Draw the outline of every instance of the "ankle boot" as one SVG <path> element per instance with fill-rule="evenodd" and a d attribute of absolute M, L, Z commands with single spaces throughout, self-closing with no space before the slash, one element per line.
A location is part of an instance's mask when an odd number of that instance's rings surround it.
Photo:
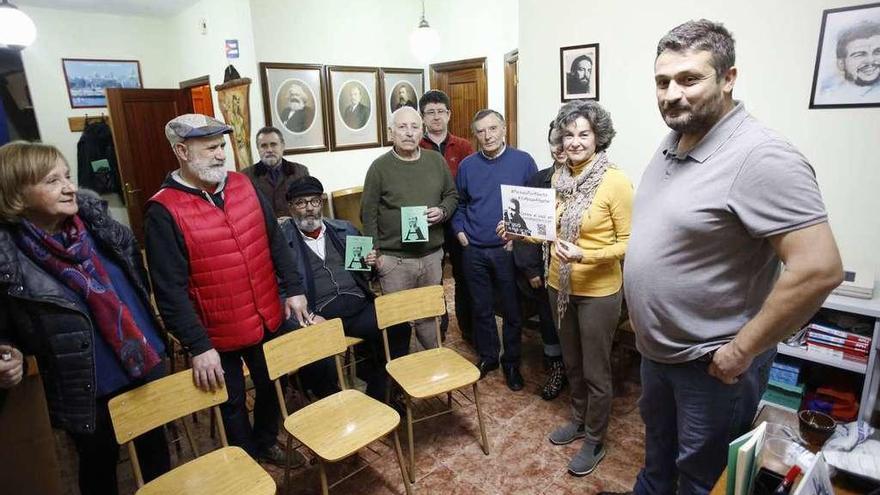
<path fill-rule="evenodd" d="M 559 395 L 567 383 L 567 379 L 564 366 L 562 360 L 557 358 L 550 362 L 550 369 L 548 379 L 541 392 L 541 397 L 545 400 L 552 400 L 559 396 Z"/>

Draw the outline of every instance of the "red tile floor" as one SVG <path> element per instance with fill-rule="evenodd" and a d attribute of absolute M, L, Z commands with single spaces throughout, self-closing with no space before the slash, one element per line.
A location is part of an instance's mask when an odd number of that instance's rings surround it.
<path fill-rule="evenodd" d="M 592 475 L 580 478 L 567 474 L 566 465 L 580 447 L 580 441 L 566 446 L 553 446 L 547 439 L 547 433 L 569 418 L 568 399 L 565 393 L 554 401 L 543 401 L 538 394 L 545 379 L 542 363 L 542 348 L 539 332 L 527 328 L 524 332 L 522 373 L 526 381 L 526 389 L 516 393 L 507 390 L 500 370 L 478 383 L 490 447 L 490 455 L 484 455 L 478 444 L 479 431 L 473 402 L 457 395 L 462 407 L 451 413 L 415 425 L 416 477 L 415 491 L 420 494 L 457 494 L 480 495 L 511 494 L 590 494 L 604 490 L 621 491 L 629 489 L 643 461 L 644 449 L 644 428 L 636 405 L 640 390 L 638 383 L 637 360 L 615 359 L 615 395 L 607 442 L 607 456 Z M 404 494 L 403 484 L 393 449 L 378 443 L 358 455 L 373 461 L 371 465 L 330 490 L 337 494 Z M 293 471 L 289 494 L 320 493 L 317 465 L 310 465 Z M 446 344 L 472 361 L 476 360 L 473 350 L 461 340 L 456 321 L 452 316 Z M 208 437 L 207 415 L 203 414 L 196 428 L 200 450 L 204 453 L 220 443 Z M 327 469 L 331 484 L 361 463 L 360 459 L 350 459 Z M 127 461 L 120 462 L 120 481 L 123 493 L 135 492 L 130 466 Z M 270 465 L 263 465 L 278 483 L 279 493 L 285 494 L 283 469 Z M 185 461 L 193 457 L 184 441 L 180 458 Z M 448 307 L 452 310 L 452 285 L 446 280 Z M 405 429 L 400 429 L 400 437 L 406 453 Z M 173 452 L 173 462 L 177 461 L 178 454 Z M 283 433 L 278 440 L 284 445 Z"/>

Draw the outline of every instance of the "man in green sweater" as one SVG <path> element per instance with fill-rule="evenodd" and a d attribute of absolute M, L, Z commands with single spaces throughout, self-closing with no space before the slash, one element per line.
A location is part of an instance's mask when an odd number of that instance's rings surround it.
<path fill-rule="evenodd" d="M 444 234 L 443 225 L 455 211 L 458 199 L 456 188 L 444 158 L 437 152 L 420 148 L 419 143 L 422 136 L 422 118 L 412 107 L 404 106 L 395 111 L 391 117 L 389 127 L 393 148 L 373 162 L 366 175 L 361 206 L 364 235 L 373 237 L 377 256 L 376 266 L 383 293 L 441 284 Z M 405 242 L 402 237 L 401 208 L 424 207 L 428 228 L 426 239 Z M 437 337 L 432 321 L 428 319 L 415 322 L 416 335 L 421 346 L 426 349 L 437 347 Z"/>

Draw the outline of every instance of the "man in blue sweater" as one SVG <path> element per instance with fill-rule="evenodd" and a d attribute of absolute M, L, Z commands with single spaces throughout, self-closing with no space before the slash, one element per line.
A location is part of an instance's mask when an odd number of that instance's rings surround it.
<path fill-rule="evenodd" d="M 482 377 L 499 366 L 500 346 L 493 308 L 496 293 L 502 303 L 503 323 L 503 354 L 500 358 L 507 385 L 513 392 L 523 389 L 523 379 L 519 371 L 521 343 L 521 324 L 513 258 L 510 247 L 494 231 L 502 216 L 501 184 L 524 186 L 537 171 L 536 163 L 529 154 L 505 145 L 506 126 L 502 114 L 490 109 L 485 109 L 476 113 L 472 121 L 472 130 L 479 144 L 479 152 L 469 156 L 461 162 L 455 183 L 459 194 L 459 203 L 452 220 L 452 227 L 463 249 L 462 259 L 467 285 L 473 299 L 473 328 L 476 347 L 480 357 L 478 365 Z"/>

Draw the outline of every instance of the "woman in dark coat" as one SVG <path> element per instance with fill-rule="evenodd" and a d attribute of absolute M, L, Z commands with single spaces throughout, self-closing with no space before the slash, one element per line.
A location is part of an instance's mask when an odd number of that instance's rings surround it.
<path fill-rule="evenodd" d="M 107 407 L 110 398 L 166 374 L 161 329 L 150 308 L 141 255 L 131 230 L 110 218 L 105 203 L 99 198 L 77 193 L 77 187 L 70 181 L 68 163 L 54 146 L 16 141 L 0 147 L 0 394 L 19 383 L 24 371 L 23 354 L 35 354 L 44 384 L 52 426 L 68 431 L 79 455 L 79 486 L 82 494 L 117 494 L 116 467 L 119 453 Z M 167 445 L 161 428 L 145 434 L 135 442 L 145 480 L 153 479 L 170 469 Z"/>

